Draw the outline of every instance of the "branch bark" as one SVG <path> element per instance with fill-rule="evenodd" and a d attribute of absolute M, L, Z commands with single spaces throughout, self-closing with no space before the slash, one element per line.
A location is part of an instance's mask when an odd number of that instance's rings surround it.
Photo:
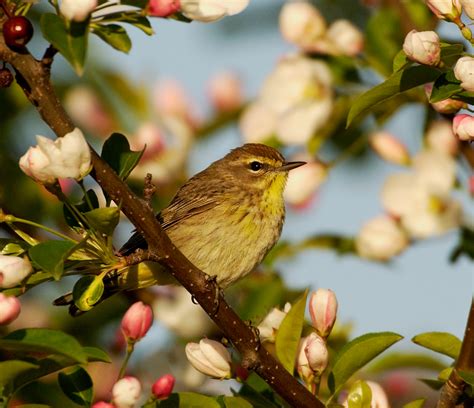
<path fill-rule="evenodd" d="M 473 404 L 473 400 L 463 396 L 465 389 L 467 385 L 464 380 L 460 377 L 459 372 L 464 371 L 474 373 L 474 297 L 471 303 L 471 307 L 462 344 L 461 350 L 452 372 L 442 389 L 438 403 L 436 408 L 447 408 L 460 407 L 472 408 Z"/>
<path fill-rule="evenodd" d="M 116 203 L 120 204 L 123 212 L 147 240 L 150 251 L 194 297 L 241 354 L 243 366 L 256 372 L 283 398 L 293 407 L 321 408 L 325 406 L 288 372 L 283 367 L 264 347 L 260 347 L 259 340 L 249 326 L 244 323 L 219 294 L 219 309 L 215 311 L 215 283 L 206 279 L 206 275 L 192 264 L 172 243 L 161 227 L 154 214 L 145 201 L 136 196 L 99 155 L 91 147 L 93 170 L 91 174 L 102 188 Z M 30 101 L 36 108 L 44 121 L 48 124 L 59 138 L 74 129 L 74 125 L 61 104 L 50 81 L 50 64 L 45 64 L 35 59 L 26 50 L 22 53 L 14 52 L 7 47 L 2 36 L 0 34 L 0 59 L 10 64 L 15 69 L 17 81 Z M 0 27 L 6 18 L 0 18 Z"/>

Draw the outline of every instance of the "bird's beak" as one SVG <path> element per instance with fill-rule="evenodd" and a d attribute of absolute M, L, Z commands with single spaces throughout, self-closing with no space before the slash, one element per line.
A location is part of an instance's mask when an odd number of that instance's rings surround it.
<path fill-rule="evenodd" d="M 284 162 L 282 166 L 277 170 L 281 171 L 289 171 L 296 168 L 306 164 L 306 162 L 302 161 L 296 161 L 292 162 Z"/>

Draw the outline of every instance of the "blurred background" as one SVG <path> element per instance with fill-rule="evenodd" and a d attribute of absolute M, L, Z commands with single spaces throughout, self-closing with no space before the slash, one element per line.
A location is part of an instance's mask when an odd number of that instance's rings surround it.
<path fill-rule="evenodd" d="M 258 96 L 263 82 L 283 56 L 299 50 L 283 40 L 278 25 L 279 12 L 285 1 L 275 0 L 254 0 L 242 14 L 212 24 L 186 23 L 152 18 L 155 35 L 150 37 L 135 29 L 128 30 L 134 46 L 128 55 L 119 53 L 92 37 L 84 76 L 78 79 L 62 57 L 55 59 L 53 77 L 59 93 L 76 121 L 84 120 L 89 126 L 85 131 L 98 149 L 111 131 L 120 131 L 131 137 L 132 148 L 145 144 L 160 159 L 150 158 L 132 174 L 131 184 L 140 192 L 143 174 L 150 170 L 159 182 L 157 209 L 166 204 L 180 183 L 245 141 L 239 129 L 239 118 L 243 104 Z M 365 260 L 339 248 L 311 246 L 290 256 L 278 258 L 265 268 L 280 275 L 286 289 L 273 299 L 282 306 L 293 290 L 331 288 L 336 294 L 339 302 L 338 323 L 340 332 L 353 337 L 367 332 L 394 331 L 406 338 L 392 349 L 398 352 L 420 351 L 409 341 L 412 336 L 425 331 L 446 331 L 462 338 L 474 287 L 470 261 L 462 256 L 454 265 L 448 259 L 458 241 L 458 230 L 440 236 L 416 242 L 400 255 L 385 263 Z M 332 169 L 324 183 L 301 205 L 289 205 L 282 240 L 295 243 L 316 235 L 344 237 L 350 240 L 367 220 L 383 213 L 380 192 L 387 176 L 400 171 L 398 166 L 383 161 L 370 150 L 364 147 Z M 19 172 L 17 162 L 27 147 L 35 143 L 34 135 L 54 136 L 16 88 L 0 92 L 0 206 L 16 215 L 59 226 L 62 209 L 51 195 Z M 24 312 L 16 323 L 17 327 L 46 325 L 64 328 L 83 339 L 120 350 L 116 334 L 117 323 L 127 304 L 126 299 L 113 299 L 74 321 L 65 311 L 53 308 L 50 301 L 72 287 L 74 280 L 68 280 L 35 288 L 25 298 Z M 176 361 L 181 359 L 178 339 L 198 336 L 200 330 L 212 332 L 203 319 L 195 332 L 188 332 L 181 326 L 194 325 L 186 307 L 181 316 L 160 316 L 179 312 L 178 301 L 181 295 L 160 288 L 145 296 L 156 296 L 157 320 L 150 335 L 139 344 L 130 368 L 148 373 L 150 381 L 160 373 L 176 369 Z M 400 138 L 414 155 L 423 145 L 425 104 L 408 101 L 380 126 Z M 343 17 L 348 18 L 363 31 L 375 12 L 368 1 L 314 1 L 328 22 Z M 211 99 L 210 82 L 224 71 L 236 74 L 243 97 L 238 105 L 219 112 Z M 474 207 L 465 186 L 471 172 L 462 162 L 458 169 L 459 188 L 453 193 L 463 204 L 464 218 L 469 219 Z M 348 144 L 339 143 L 336 136 L 317 153 L 320 160 L 329 161 L 340 155 Z M 180 125 L 163 118 L 165 109 L 183 109 L 193 132 L 181 131 Z M 357 85 L 360 92 L 383 79 L 379 71 L 361 70 L 362 82 Z M 117 247 L 126 241 L 133 228 L 124 218 L 114 237 Z M 39 56 L 45 45 L 37 29 L 31 49 Z M 395 388 L 415 386 L 395 375 L 386 379 Z M 287 146 L 283 151 L 289 157 L 299 149 Z M 187 373 L 191 387 L 201 382 Z M 210 381 L 206 386 L 211 390 L 223 385 Z M 237 288 L 229 296 L 231 300 L 238 300 Z M 450 30 L 443 26 L 440 31 L 449 38 Z M 143 364 L 145 358 L 158 364 Z"/>

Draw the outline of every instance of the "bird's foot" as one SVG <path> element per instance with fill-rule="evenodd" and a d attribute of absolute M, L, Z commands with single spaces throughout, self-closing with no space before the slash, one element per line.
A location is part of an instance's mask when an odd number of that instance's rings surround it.
<path fill-rule="evenodd" d="M 213 286 L 214 294 L 213 304 L 213 308 L 210 315 L 211 317 L 216 315 L 218 311 L 220 303 L 220 296 L 224 297 L 223 291 L 219 286 L 217 282 L 217 275 L 206 275 L 206 283 Z"/>

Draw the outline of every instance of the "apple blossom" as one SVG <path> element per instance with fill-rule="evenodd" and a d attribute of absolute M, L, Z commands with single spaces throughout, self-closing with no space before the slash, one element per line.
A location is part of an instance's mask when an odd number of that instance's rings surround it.
<path fill-rule="evenodd" d="M 470 115 L 464 114 L 454 116 L 452 128 L 455 135 L 461 140 L 470 141 L 474 139 L 474 117 Z"/>
<path fill-rule="evenodd" d="M 61 0 L 59 11 L 67 19 L 77 22 L 81 22 L 87 19 L 93 11 L 97 6 L 98 4 L 97 0 Z"/>
<path fill-rule="evenodd" d="M 145 149 L 142 158 L 145 160 L 154 158 L 165 150 L 165 146 L 164 135 L 158 126 L 152 122 L 144 122 L 138 127 L 130 141 L 130 146 L 132 150 L 140 151 Z"/>
<path fill-rule="evenodd" d="M 460 0 L 426 0 L 426 3 L 433 13 L 440 19 L 454 20 L 459 18 L 462 10 Z"/>
<path fill-rule="evenodd" d="M 436 120 L 431 122 L 426 132 L 425 138 L 428 148 L 441 153 L 454 156 L 457 153 L 459 145 L 459 140 L 455 135 L 453 131 L 452 126 L 449 121 L 445 120 Z"/>
<path fill-rule="evenodd" d="M 181 6 L 180 0 L 149 0 L 147 8 L 147 12 L 150 16 L 157 17 L 167 17 L 179 11 Z"/>
<path fill-rule="evenodd" d="M 221 72 L 213 77 L 209 83 L 208 90 L 210 101 L 215 110 L 222 112 L 229 112 L 237 109 L 243 104 L 242 84 L 238 76 L 232 72 Z"/>
<path fill-rule="evenodd" d="M 374 132 L 369 138 L 370 144 L 374 151 L 383 159 L 389 162 L 400 165 L 408 165 L 410 162 L 410 155 L 405 145 L 398 139 L 390 133 L 386 131 Z"/>
<path fill-rule="evenodd" d="M 0 292 L 0 325 L 7 325 L 14 321 L 19 315 L 21 311 L 21 306 L 20 302 L 17 297 L 13 296 L 8 296 Z"/>
<path fill-rule="evenodd" d="M 239 126 L 241 132 L 244 140 L 247 143 L 262 143 L 271 138 L 274 134 L 276 130 L 277 119 L 277 115 L 270 107 L 263 103 L 258 101 L 250 104 L 244 111 L 240 117 Z"/>
<path fill-rule="evenodd" d="M 138 379 L 134 377 L 130 376 L 126 376 L 121 379 L 117 381 L 114 385 L 112 389 L 112 398 L 114 405 L 118 408 L 132 408 L 136 407 L 137 403 L 140 398 L 141 394 L 141 385 Z"/>
<path fill-rule="evenodd" d="M 101 401 L 99 401 L 95 403 L 90 407 L 93 408 L 116 408 L 115 405 L 112 404 L 107 402 Z"/>
<path fill-rule="evenodd" d="M 329 289 L 323 289 L 321 288 L 311 294 L 309 302 L 309 310 L 313 327 L 320 336 L 324 338 L 328 337 L 333 327 L 336 320 L 338 306 L 337 299 L 334 292 Z"/>
<path fill-rule="evenodd" d="M 422 149 L 413 159 L 413 169 L 419 183 L 432 194 L 439 196 L 446 196 L 451 192 L 456 180 L 456 165 L 455 161 L 451 156 L 437 152 L 431 149 Z"/>
<path fill-rule="evenodd" d="M 397 223 L 391 218 L 387 216 L 378 216 L 365 224 L 357 234 L 355 242 L 357 252 L 361 257 L 378 261 L 386 261 L 402 252 L 408 246 L 408 239 L 404 232 Z"/>
<path fill-rule="evenodd" d="M 337 49 L 338 53 L 346 56 L 353 57 L 361 53 L 364 47 L 364 37 L 361 31 L 353 24 L 348 20 L 344 19 L 340 19 L 335 21 L 330 25 L 326 35 L 327 40 Z"/>
<path fill-rule="evenodd" d="M 303 48 L 310 48 L 314 42 L 323 37 L 326 31 L 326 21 L 317 8 L 305 1 L 298 1 L 294 2 L 288 2 L 284 4 L 279 17 L 279 24 L 281 33 L 283 37 L 287 41 Z"/>
<path fill-rule="evenodd" d="M 259 331 L 260 340 L 263 342 L 274 342 L 275 340 L 276 334 L 283 320 L 291 308 L 291 303 L 286 303 L 283 311 L 277 308 L 273 308 L 265 317 L 257 327 Z"/>
<path fill-rule="evenodd" d="M 216 341 L 207 339 L 203 339 L 198 343 L 188 343 L 185 348 L 186 355 L 189 361 L 194 368 L 204 374 L 215 378 L 222 379 L 231 378 L 231 357 L 229 351 L 220 343 Z"/>
<path fill-rule="evenodd" d="M 284 198 L 286 202 L 295 207 L 298 208 L 302 207 L 312 199 L 316 192 L 328 176 L 328 169 L 326 165 L 305 155 L 298 155 L 293 158 L 299 160 L 306 161 L 307 164 L 289 173 L 286 187 L 284 193 Z"/>
<path fill-rule="evenodd" d="M 0 255 L 0 288 L 11 288 L 16 286 L 20 284 L 26 277 L 30 275 L 33 270 L 30 262 L 27 257 L 21 257 L 6 255 Z"/>
<path fill-rule="evenodd" d="M 467 107 L 467 103 L 460 100 L 456 100 L 451 98 L 449 98 L 436 102 L 429 102 L 433 109 L 440 113 L 445 114 L 450 114 L 458 112 L 460 109 L 464 109 Z M 427 98 L 430 99 L 433 87 L 432 83 L 424 85 L 424 87 Z"/>
<path fill-rule="evenodd" d="M 327 367 L 329 360 L 328 350 L 325 341 L 314 332 L 309 335 L 301 339 L 299 344 L 296 361 L 296 369 L 301 378 L 308 384 L 314 382 L 315 378 L 320 377 L 322 373 Z"/>
<path fill-rule="evenodd" d="M 192 20 L 195 20 L 203 22 L 209 22 L 216 21 L 226 16 L 229 16 L 237 14 L 243 11 L 248 5 L 250 0 L 180 0 L 181 4 L 181 11 L 183 15 Z"/>
<path fill-rule="evenodd" d="M 122 319 L 121 325 L 121 329 L 128 342 L 135 342 L 141 340 L 147 333 L 153 321 L 153 314 L 150 306 L 138 301 L 129 307 Z"/>
<path fill-rule="evenodd" d="M 458 59 L 454 68 L 454 74 L 457 79 L 461 82 L 461 87 L 470 92 L 474 92 L 474 57 L 465 56 Z"/>
<path fill-rule="evenodd" d="M 54 141 L 43 136 L 36 136 L 38 146 L 30 147 L 26 153 L 20 159 L 19 164 L 23 172 L 35 180 L 42 183 L 47 184 L 53 183 L 57 178 L 70 178 L 81 179 L 87 175 L 91 167 L 91 157 L 89 147 L 80 129 L 76 128 L 74 130 L 63 137 L 58 138 Z"/>
<path fill-rule="evenodd" d="M 152 393 L 155 398 L 160 399 L 164 399 L 168 398 L 171 393 L 172 393 L 175 382 L 174 376 L 170 374 L 167 374 L 162 376 L 155 381 L 152 386 Z"/>
<path fill-rule="evenodd" d="M 417 32 L 416 30 L 412 30 L 407 34 L 403 45 L 403 49 L 408 58 L 416 62 L 426 65 L 437 65 L 440 61 L 440 55 L 441 49 L 439 36 L 433 31 L 427 31 Z"/>

